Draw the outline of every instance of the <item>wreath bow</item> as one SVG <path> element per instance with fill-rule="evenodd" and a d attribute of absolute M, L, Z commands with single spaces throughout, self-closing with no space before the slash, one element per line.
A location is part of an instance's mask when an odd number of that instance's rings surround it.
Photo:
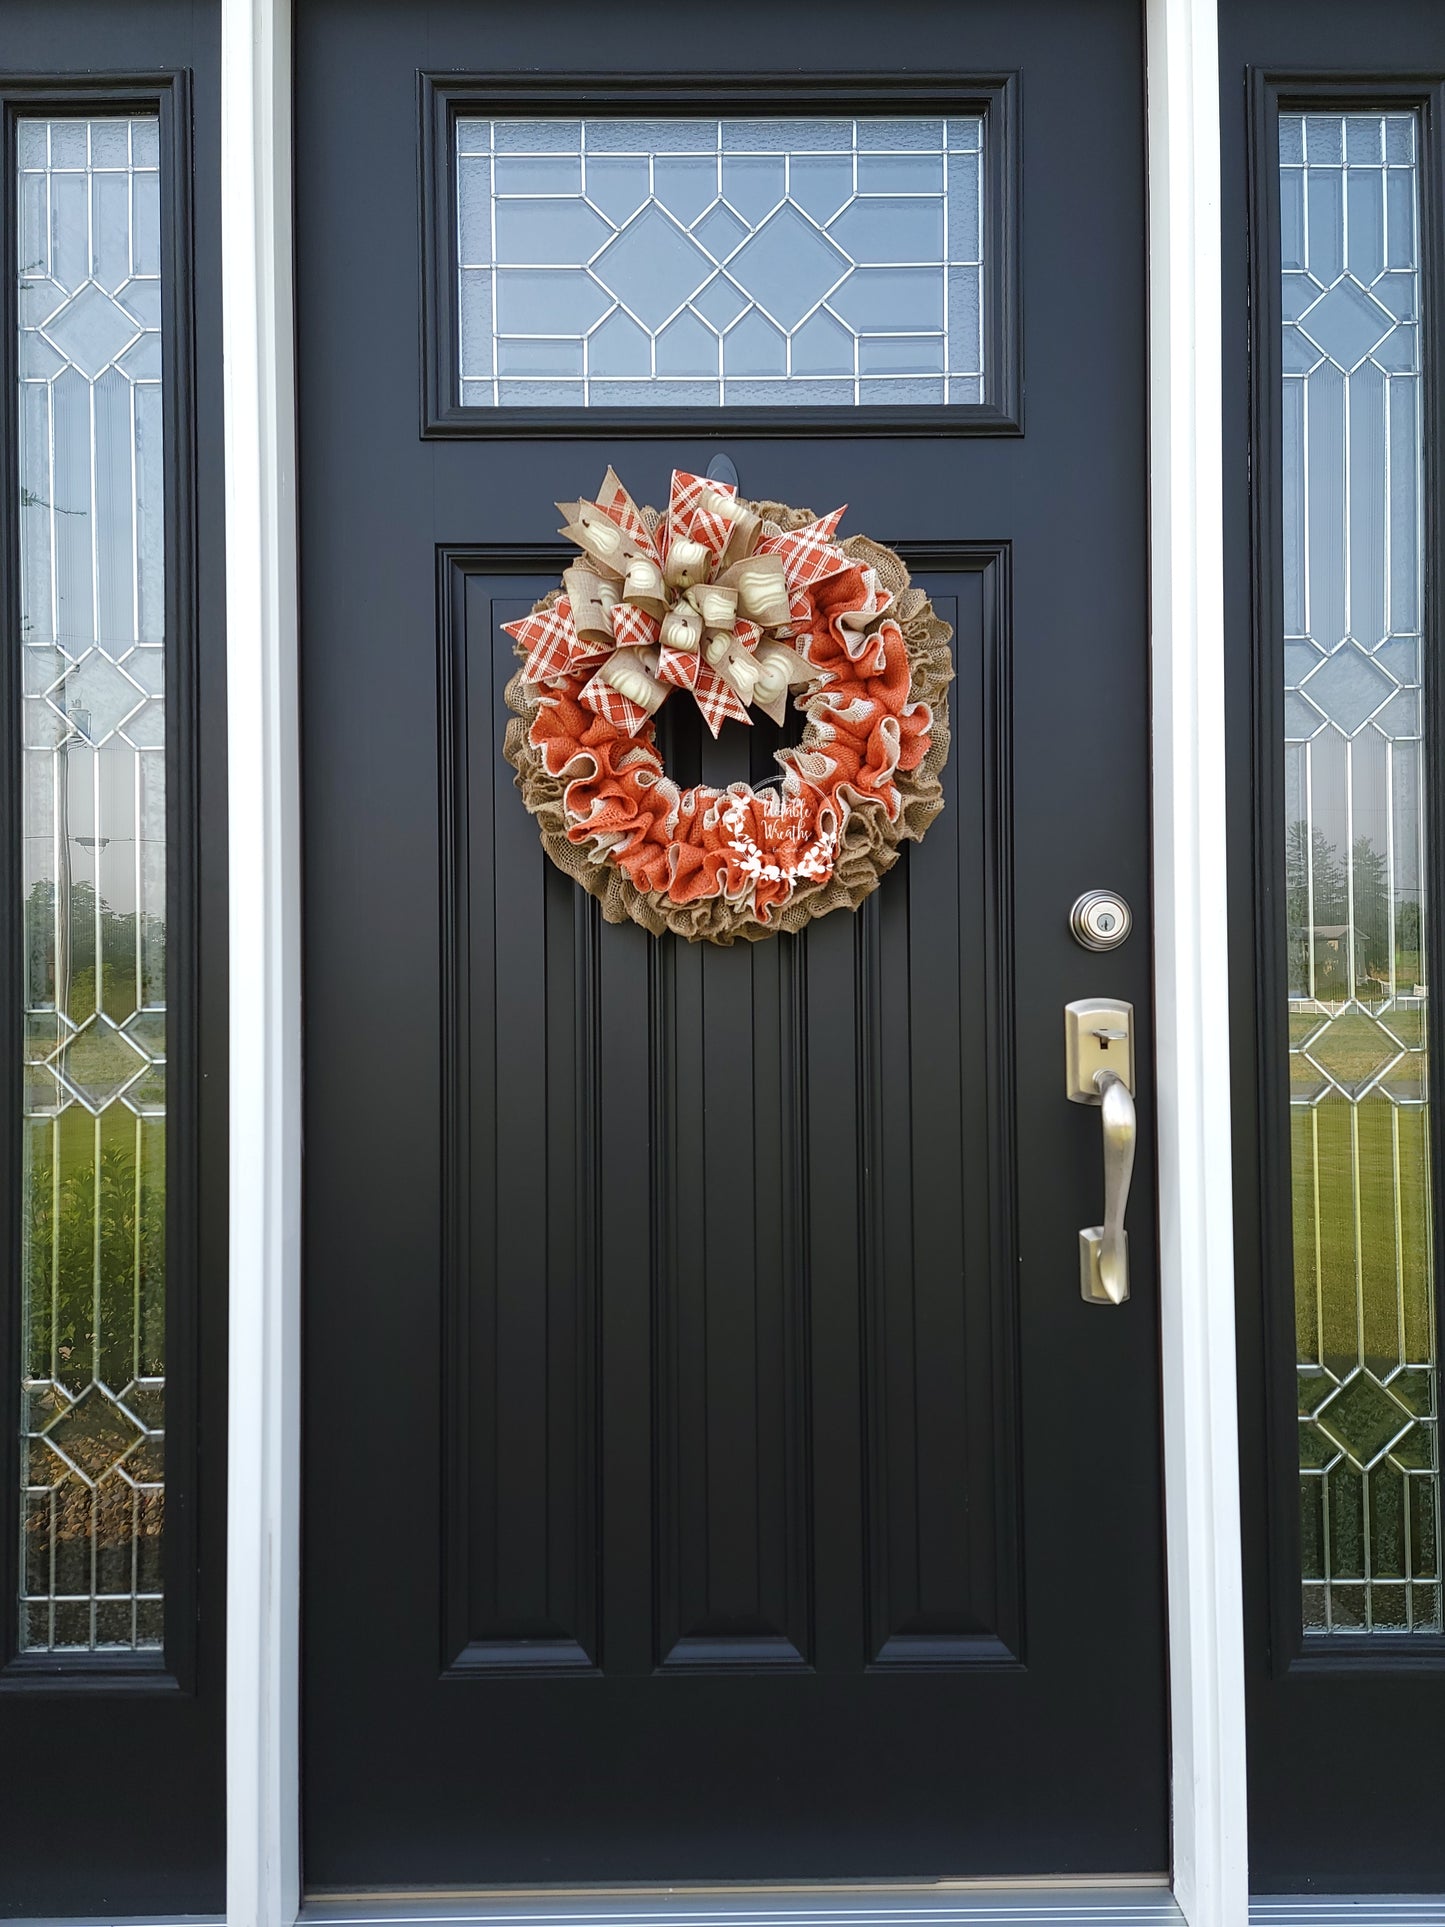
<path fill-rule="evenodd" d="M 855 565 L 832 539 L 845 511 L 841 508 L 799 530 L 782 533 L 737 499 L 736 486 L 675 470 L 666 516 L 648 519 L 609 466 L 597 500 L 557 504 L 580 555 L 564 572 L 564 594 L 550 607 L 503 626 L 527 653 L 522 678 L 537 687 L 592 670 L 577 700 L 627 735 L 635 735 L 675 689 L 690 691 L 714 738 L 726 719 L 750 723 L 750 706 L 782 723 L 791 690 L 823 679 L 790 641 L 811 607 L 806 591 Z M 891 599 L 873 576 L 857 643 Z"/>

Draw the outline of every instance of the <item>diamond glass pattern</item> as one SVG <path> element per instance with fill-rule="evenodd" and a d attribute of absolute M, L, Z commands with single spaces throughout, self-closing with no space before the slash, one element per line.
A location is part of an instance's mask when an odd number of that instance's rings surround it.
<path fill-rule="evenodd" d="M 1299 330 L 1318 346 L 1345 372 L 1350 372 L 1395 329 L 1395 318 L 1349 277 L 1345 276 L 1300 317 Z"/>
<path fill-rule="evenodd" d="M 1345 735 L 1351 736 L 1395 694 L 1398 686 L 1394 678 L 1371 662 L 1370 657 L 1351 643 L 1346 643 L 1323 661 L 1300 687 L 1306 698 Z"/>
<path fill-rule="evenodd" d="M 165 1032 L 164 539 L 158 134 L 155 118 L 27 119 L 18 122 L 20 584 L 24 765 L 21 831 L 26 1022 L 22 1186 L 22 1490 L 20 1642 L 25 1650 L 153 1650 L 161 1648 L 165 1247 Z"/>
<path fill-rule="evenodd" d="M 1367 1470 L 1414 1425 L 1412 1414 L 1367 1371 L 1361 1368 L 1321 1408 L 1315 1418 L 1321 1430 L 1344 1451 L 1359 1469 Z"/>
<path fill-rule="evenodd" d="M 59 1085 L 91 1112 L 99 1116 L 145 1068 L 145 1060 L 122 1034 L 101 1016 L 92 1019 L 57 1051 L 50 1063 Z"/>
<path fill-rule="evenodd" d="M 698 292 L 712 273 L 713 262 L 672 217 L 653 201 L 608 244 L 590 265 L 594 278 L 616 298 L 621 307 L 650 330 L 656 330 L 683 307 L 690 296 Z"/>
<path fill-rule="evenodd" d="M 460 399 L 464 405 L 765 405 L 976 402 L 983 399 L 983 119 L 972 116 L 946 120 L 512 121 L 466 118 L 457 123 Z"/>
<path fill-rule="evenodd" d="M 87 377 L 93 378 L 130 346 L 141 331 L 136 322 L 92 282 L 88 282 L 44 325 L 44 338 Z"/>
<path fill-rule="evenodd" d="M 1431 1215 L 1426 946 L 1432 931 L 1426 892 L 1425 756 L 1439 751 L 1421 740 L 1423 479 L 1421 378 L 1413 323 L 1420 301 L 1415 116 L 1319 114 L 1283 116 L 1280 169 L 1283 333 L 1286 847 L 1295 1293 L 1299 1372 L 1303 1619 L 1307 1634 L 1442 1631 L 1436 1315 Z"/>
<path fill-rule="evenodd" d="M 49 693 L 50 704 L 61 721 L 67 722 L 79 738 L 98 748 L 146 701 L 146 693 L 100 649 L 93 649 L 72 663 L 62 679 Z"/>
<path fill-rule="evenodd" d="M 733 277 L 752 290 L 758 307 L 780 326 L 792 330 L 844 280 L 852 264 L 840 248 L 823 234 L 796 208 L 785 204 L 770 215 L 731 261 Z"/>
<path fill-rule="evenodd" d="M 143 1429 L 107 1394 L 94 1385 L 43 1433 L 46 1444 L 61 1455 L 92 1487 L 102 1482 L 144 1435 Z"/>

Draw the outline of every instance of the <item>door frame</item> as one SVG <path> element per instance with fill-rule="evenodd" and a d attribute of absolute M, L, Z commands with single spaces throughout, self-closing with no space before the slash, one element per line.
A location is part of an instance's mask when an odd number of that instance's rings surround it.
<path fill-rule="evenodd" d="M 1153 765 L 1153 956 L 1156 991 L 1162 1391 L 1170 1677 L 1173 1893 L 1190 1927 L 1244 1927 L 1247 1917 L 1244 1693 L 1236 1397 L 1229 1088 L 1206 1074 L 1229 1030 L 1226 973 L 1202 965 L 1226 925 L 1219 96 L 1216 0 L 1145 0 L 1149 223 L 1150 601 Z M 222 308 L 225 361 L 231 1037 L 228 1581 L 227 1586 L 227 1915 L 232 1927 L 292 1927 L 300 1912 L 300 1526 L 301 930 L 295 349 L 293 279 L 291 0 L 222 0 Z"/>

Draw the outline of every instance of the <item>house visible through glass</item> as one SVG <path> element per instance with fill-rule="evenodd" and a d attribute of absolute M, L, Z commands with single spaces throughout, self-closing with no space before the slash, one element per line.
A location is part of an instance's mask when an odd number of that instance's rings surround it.
<path fill-rule="evenodd" d="M 1437 1327 L 1430 1190 L 1427 946 L 1434 938 L 1426 843 L 1426 759 L 1442 752 L 1427 736 L 1422 702 L 1424 630 L 1420 223 L 1416 120 L 1413 114 L 1285 114 L 1280 131 L 1286 787 L 1286 888 L 1304 1620 L 1307 1635 L 1441 1631 Z"/>
<path fill-rule="evenodd" d="M 158 125 L 155 118 L 23 119 L 18 123 L 19 441 L 23 767 L 22 808 L 25 1034 L 22 1206 L 21 1649 L 68 1652 L 151 1649 L 161 1646 L 164 1394 L 166 1013 L 165 617 Z"/>
<path fill-rule="evenodd" d="M 459 119 L 456 131 L 460 402 L 478 406 L 814 405 L 978 403 L 984 399 L 983 116 L 942 119 L 542 120 Z"/>

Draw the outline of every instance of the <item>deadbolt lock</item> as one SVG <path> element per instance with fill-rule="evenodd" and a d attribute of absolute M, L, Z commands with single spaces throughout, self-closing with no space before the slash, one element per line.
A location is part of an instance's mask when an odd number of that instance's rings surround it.
<path fill-rule="evenodd" d="M 1099 952 L 1115 949 L 1126 940 L 1132 928 L 1132 914 L 1126 901 L 1115 892 L 1095 889 L 1085 892 L 1075 901 L 1070 914 L 1070 927 L 1075 938 L 1084 948 Z"/>

